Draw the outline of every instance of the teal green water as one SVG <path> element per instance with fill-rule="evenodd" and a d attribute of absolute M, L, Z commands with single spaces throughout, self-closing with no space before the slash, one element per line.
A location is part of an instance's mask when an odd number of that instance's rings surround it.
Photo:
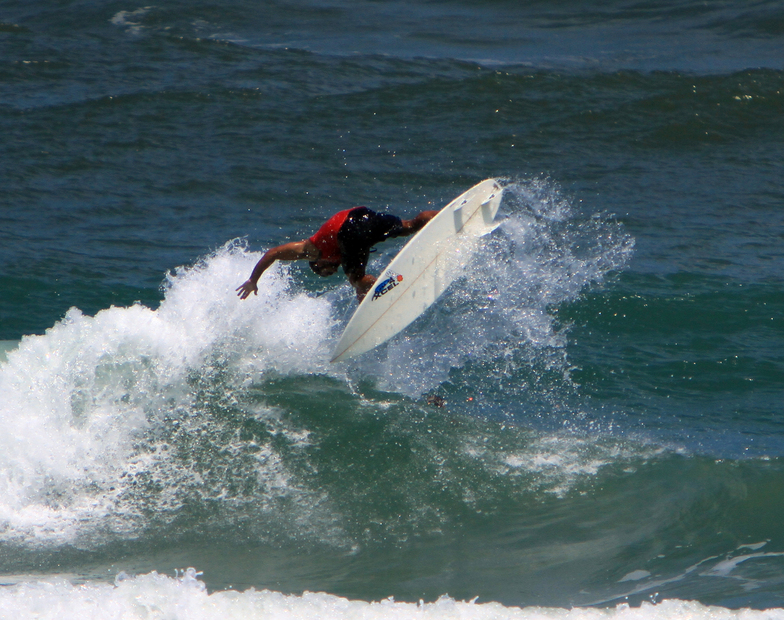
<path fill-rule="evenodd" d="M 782 384 L 784 340 L 782 10 L 778 3 L 697 3 L 685 1 L 637 3 L 392 2 L 182 3 L 137 7 L 115 3 L 9 4 L 0 11 L 0 433 L 0 575 L 29 581 L 61 574 L 91 584 L 133 574 L 197 567 L 210 590 L 322 591 L 361 600 L 434 601 L 441 595 L 521 606 L 583 606 L 681 599 L 733 608 L 781 608 L 784 581 Z M 329 365 L 330 352 L 354 305 L 343 278 L 319 279 L 301 264 L 267 273 L 258 297 L 240 303 L 233 294 L 265 248 L 308 236 L 334 211 L 360 204 L 406 216 L 440 206 L 489 176 L 505 184 L 501 226 L 487 238 L 462 277 L 423 317 L 387 344 L 347 364 Z M 400 246 L 392 240 L 380 246 L 370 268 L 378 271 Z"/>

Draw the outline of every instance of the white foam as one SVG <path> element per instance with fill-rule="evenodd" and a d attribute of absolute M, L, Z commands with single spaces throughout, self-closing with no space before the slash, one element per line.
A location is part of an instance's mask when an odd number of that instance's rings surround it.
<path fill-rule="evenodd" d="M 688 618 L 695 620 L 767 619 L 772 620 L 784 618 L 784 609 L 757 611 L 745 609 L 735 610 L 678 600 L 667 600 L 657 604 L 643 603 L 639 608 L 622 605 L 611 608 L 574 608 L 508 607 L 495 602 L 457 601 L 445 595 L 433 602 L 407 603 L 388 599 L 376 602 L 353 600 L 324 593 L 305 593 L 299 596 L 264 590 L 208 592 L 195 569 L 189 569 L 178 578 L 153 573 L 132 577 L 120 575 L 114 584 L 92 582 L 75 586 L 63 578 L 43 581 L 25 581 L 0 589 L 0 620 L 35 618 L 42 620 L 85 620 L 113 618 L 165 618 L 169 620 L 296 620 L 400 620 L 414 618 L 442 620 L 664 620 Z"/>
<path fill-rule="evenodd" d="M 709 570 L 701 574 L 707 576 L 728 577 L 733 570 L 740 564 L 747 561 L 756 559 L 774 557 L 783 557 L 784 553 L 778 552 L 769 552 L 767 553 L 760 553 L 743 555 L 726 559 L 718 563 Z"/>
<path fill-rule="evenodd" d="M 90 318 L 75 308 L 42 336 L 25 336 L 0 367 L 0 541 L 80 544 L 105 528 L 123 537 L 139 531 L 147 522 L 131 497 L 141 476 L 158 479 L 176 475 L 184 479 L 163 482 L 182 482 L 194 473 L 167 466 L 166 446 L 148 442 L 145 437 L 172 419 L 187 423 L 195 397 L 192 377 L 208 378 L 216 365 L 231 369 L 227 381 L 247 381 L 266 373 L 329 373 L 327 360 L 333 323 L 329 302 L 290 290 L 287 269 L 277 266 L 264 275 L 258 296 L 241 302 L 233 291 L 249 274 L 260 255 L 249 253 L 236 244 L 230 244 L 196 266 L 169 275 L 164 300 L 156 311 L 141 305 L 108 308 Z M 285 488 L 287 478 L 274 454 L 263 455 L 263 448 L 257 457 L 258 473 L 266 488 Z M 176 500 L 170 494 L 160 493 L 161 506 Z"/>
<path fill-rule="evenodd" d="M 561 498 L 587 479 L 595 477 L 603 467 L 623 465 L 637 466 L 641 462 L 655 458 L 667 450 L 664 446 L 610 436 L 598 438 L 594 436 L 564 431 L 552 433 L 530 434 L 528 440 L 519 442 L 519 447 L 511 449 L 505 446 L 496 447 L 477 441 L 466 441 L 465 450 L 470 456 L 483 462 L 484 466 L 504 476 L 523 477 L 525 486 L 531 491 L 548 493 Z"/>
<path fill-rule="evenodd" d="M 617 581 L 620 583 L 631 581 L 638 581 L 650 577 L 651 573 L 648 571 L 639 569 L 631 572 L 625 575 Z"/>
<path fill-rule="evenodd" d="M 128 32 L 134 35 L 140 34 L 144 28 L 143 23 L 144 19 L 153 7 L 149 6 L 130 11 L 124 10 L 114 14 L 110 21 L 113 24 L 119 27 L 126 28 Z"/>

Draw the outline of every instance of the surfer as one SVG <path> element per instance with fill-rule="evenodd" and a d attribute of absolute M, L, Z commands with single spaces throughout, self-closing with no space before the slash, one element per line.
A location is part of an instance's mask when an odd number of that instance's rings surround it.
<path fill-rule="evenodd" d="M 310 238 L 273 247 L 265 253 L 255 266 L 249 279 L 237 288 L 238 296 L 244 300 L 252 293 L 257 294 L 258 290 L 257 283 L 263 273 L 277 260 L 308 260 L 312 271 L 324 277 L 334 274 L 341 265 L 350 283 L 356 291 L 358 301 L 362 300 L 375 281 L 374 276 L 364 273 L 372 246 L 389 238 L 412 235 L 419 230 L 437 214 L 437 210 L 420 212 L 414 219 L 405 220 L 390 214 L 375 212 L 365 207 L 355 207 L 335 214 Z"/>

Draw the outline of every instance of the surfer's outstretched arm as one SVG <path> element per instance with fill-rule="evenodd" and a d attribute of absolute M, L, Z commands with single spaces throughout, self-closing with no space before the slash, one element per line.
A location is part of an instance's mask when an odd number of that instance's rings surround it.
<path fill-rule="evenodd" d="M 246 299 L 252 293 L 257 294 L 258 290 L 257 283 L 264 272 L 277 260 L 290 260 L 309 259 L 313 260 L 317 259 L 319 255 L 319 251 L 311 241 L 306 239 L 301 241 L 287 243 L 270 249 L 262 257 L 255 266 L 249 279 L 237 288 L 238 296 L 242 299 Z"/>
<path fill-rule="evenodd" d="M 430 221 L 434 217 L 440 212 L 437 210 L 430 210 L 428 211 L 424 211 L 420 213 L 412 219 L 408 220 L 402 220 L 403 231 L 401 236 L 407 236 L 416 233 Z"/>

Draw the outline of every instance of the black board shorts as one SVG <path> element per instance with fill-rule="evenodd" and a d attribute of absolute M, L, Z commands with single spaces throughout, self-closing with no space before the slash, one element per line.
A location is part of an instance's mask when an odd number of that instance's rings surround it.
<path fill-rule="evenodd" d="M 337 234 L 337 240 L 339 245 L 343 269 L 346 274 L 354 273 L 363 276 L 372 246 L 389 238 L 400 236 L 404 231 L 401 219 L 394 215 L 375 212 L 365 207 L 358 207 L 350 212 Z"/>

